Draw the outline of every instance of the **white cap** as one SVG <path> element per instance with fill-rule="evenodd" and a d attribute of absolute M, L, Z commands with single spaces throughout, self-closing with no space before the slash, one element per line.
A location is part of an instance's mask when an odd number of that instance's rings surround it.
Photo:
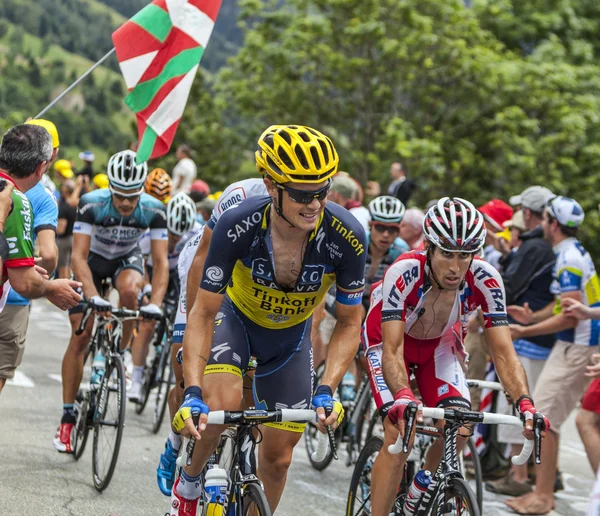
<path fill-rule="evenodd" d="M 93 162 L 95 158 L 93 152 L 89 151 L 84 151 L 80 153 L 79 152 L 78 158 L 84 161 Z"/>
<path fill-rule="evenodd" d="M 509 202 L 512 206 L 519 205 L 524 208 L 527 208 L 535 212 L 541 213 L 549 198 L 554 195 L 548 188 L 538 185 L 537 185 L 526 188 L 521 194 L 510 197 Z"/>

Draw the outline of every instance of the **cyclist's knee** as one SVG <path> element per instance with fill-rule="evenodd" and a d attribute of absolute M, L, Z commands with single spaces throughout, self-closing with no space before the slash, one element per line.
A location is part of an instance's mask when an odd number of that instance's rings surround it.
<path fill-rule="evenodd" d="M 137 283 L 129 282 L 123 285 L 119 291 L 119 297 L 121 305 L 127 308 L 132 309 L 136 309 L 138 302 L 138 293 L 140 289 L 137 287 Z"/>

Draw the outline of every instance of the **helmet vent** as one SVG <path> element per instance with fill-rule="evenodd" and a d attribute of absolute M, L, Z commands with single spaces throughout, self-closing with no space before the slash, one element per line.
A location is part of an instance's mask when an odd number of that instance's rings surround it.
<path fill-rule="evenodd" d="M 295 149 L 295 151 L 296 155 L 302 166 L 306 169 L 308 169 L 308 164 L 306 156 L 304 152 L 300 146 L 296 144 Z"/>
<path fill-rule="evenodd" d="M 329 151 L 328 147 L 325 142 L 320 139 L 319 140 L 319 144 L 323 153 L 324 157 L 325 163 L 328 163 L 329 161 Z"/>
<path fill-rule="evenodd" d="M 321 167 L 321 163 L 318 151 L 315 147 L 311 147 L 310 150 L 312 158 L 314 162 L 316 168 L 318 169 Z"/>
<path fill-rule="evenodd" d="M 292 139 L 288 132 L 284 130 L 280 130 L 278 134 L 280 136 L 290 145 L 292 144 Z"/>
<path fill-rule="evenodd" d="M 297 134 L 301 137 L 303 141 L 308 142 L 310 142 L 310 137 L 304 132 L 299 131 Z"/>
<path fill-rule="evenodd" d="M 281 147 L 279 147 L 277 152 L 279 157 L 283 162 L 283 163 L 291 169 L 295 169 L 295 167 L 290 157 L 286 151 Z"/>

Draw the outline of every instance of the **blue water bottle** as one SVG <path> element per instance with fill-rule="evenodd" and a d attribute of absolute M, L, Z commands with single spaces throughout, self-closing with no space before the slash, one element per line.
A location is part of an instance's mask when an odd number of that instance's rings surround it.
<path fill-rule="evenodd" d="M 97 387 L 100 383 L 104 375 L 106 364 L 106 359 L 102 353 L 97 353 L 94 357 L 92 363 L 92 372 L 90 381 L 92 385 Z"/>
<path fill-rule="evenodd" d="M 415 476 L 409 488 L 406 498 L 403 512 L 404 516 L 410 516 L 414 515 L 418 504 L 421 498 L 426 491 L 431 481 L 431 472 L 428 470 L 420 470 Z"/>

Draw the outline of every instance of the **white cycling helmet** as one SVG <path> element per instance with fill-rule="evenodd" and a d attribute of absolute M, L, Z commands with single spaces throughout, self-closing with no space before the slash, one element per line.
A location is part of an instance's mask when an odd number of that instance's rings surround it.
<path fill-rule="evenodd" d="M 170 232 L 178 236 L 182 235 L 191 229 L 196 219 L 196 206 L 193 200 L 188 195 L 183 192 L 180 192 L 170 199 L 167 205 L 167 227 Z"/>
<path fill-rule="evenodd" d="M 381 222 L 391 224 L 399 224 L 402 220 L 406 211 L 403 203 L 398 199 L 394 197 L 385 195 L 374 198 L 369 204 L 369 211 L 373 221 Z"/>
<path fill-rule="evenodd" d="M 486 232 L 484 217 L 470 202 L 463 199 L 444 197 L 428 210 L 423 223 L 423 234 L 431 244 L 443 250 L 450 252 L 457 252 L 476 253 L 485 244 Z"/>
<path fill-rule="evenodd" d="M 132 151 L 127 150 L 116 153 L 112 156 L 108 162 L 107 171 L 110 186 L 125 190 L 141 190 L 146 179 L 147 173 L 147 166 L 146 162 L 136 165 L 136 154 Z"/>

